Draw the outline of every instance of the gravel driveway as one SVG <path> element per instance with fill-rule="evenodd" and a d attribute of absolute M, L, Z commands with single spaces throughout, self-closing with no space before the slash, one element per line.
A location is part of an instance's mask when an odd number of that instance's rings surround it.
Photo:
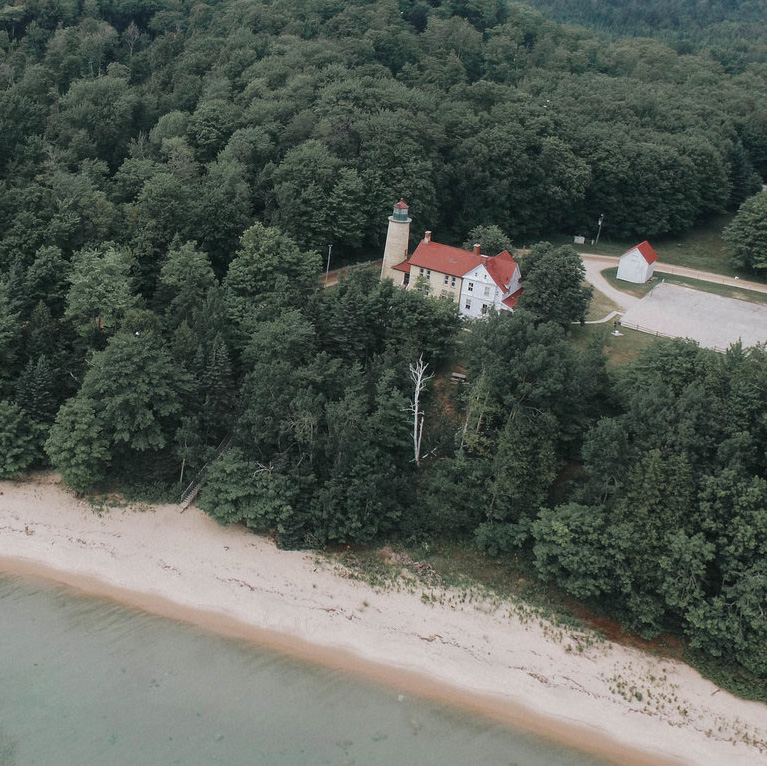
<path fill-rule="evenodd" d="M 662 335 L 694 339 L 703 347 L 724 349 L 740 339 L 746 348 L 767 341 L 767 305 L 748 302 L 720 296 L 676 285 L 660 283 L 644 298 L 630 305 L 622 320 L 623 325 Z"/>

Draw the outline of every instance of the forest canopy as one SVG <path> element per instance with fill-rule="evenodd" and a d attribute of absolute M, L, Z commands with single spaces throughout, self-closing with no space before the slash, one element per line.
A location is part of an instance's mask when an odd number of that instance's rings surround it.
<path fill-rule="evenodd" d="M 643 239 L 678 232 L 751 199 L 767 175 L 767 71 L 755 48 L 735 67 L 698 47 L 682 51 L 657 40 L 608 38 L 550 21 L 527 6 L 494 0 L 225 0 L 219 3 L 178 0 L 31 0 L 0 7 L 0 476 L 14 476 L 31 467 L 52 466 L 76 492 L 115 486 L 175 494 L 206 469 L 199 505 L 218 520 L 273 534 L 282 546 L 365 545 L 392 538 L 415 542 L 439 538 L 469 540 L 494 556 L 524 557 L 541 576 L 651 636 L 667 629 L 683 635 L 711 657 L 732 657 L 752 674 L 767 679 L 764 605 L 767 601 L 767 488 L 767 351 L 735 347 L 722 356 L 684 341 L 654 346 L 624 370 L 608 372 L 600 345 L 577 349 L 569 334 L 590 300 L 574 250 L 540 243 L 524 267 L 531 288 L 512 316 L 491 315 L 464 333 L 455 304 L 396 289 L 362 269 L 327 291 L 317 282 L 332 253 L 335 265 L 380 258 L 390 206 L 404 196 L 414 218 L 413 235 L 433 229 L 441 242 L 456 244 L 481 234 L 504 247 L 529 245 L 555 233 L 591 237 L 604 214 L 603 237 Z M 458 355 L 465 362 L 466 384 L 450 385 L 443 373 Z M 551 267 L 573 278 L 562 282 L 540 278 Z"/>
<path fill-rule="evenodd" d="M 382 218 L 391 201 L 405 196 L 423 227 L 439 232 L 443 241 L 460 242 L 475 225 L 499 225 L 519 246 L 556 230 L 593 236 L 598 216 L 605 214 L 605 236 L 646 238 L 685 230 L 710 214 L 737 207 L 767 175 L 767 81 L 762 64 L 751 64 L 733 75 L 706 56 L 681 55 L 661 42 L 606 40 L 580 29 L 558 26 L 527 7 L 491 0 L 473 3 L 380 0 L 342 3 L 281 0 L 272 3 L 227 1 L 219 4 L 93 2 L 80 7 L 55 1 L 6 6 L 0 18 L 0 266 L 29 265 L 40 247 L 59 247 L 68 261 L 74 251 L 109 240 L 131 249 L 142 294 L 152 291 L 158 263 L 174 240 L 198 242 L 221 277 L 244 230 L 257 220 L 288 232 L 301 247 L 324 251 L 333 242 L 337 257 L 354 258 L 381 250 Z"/>

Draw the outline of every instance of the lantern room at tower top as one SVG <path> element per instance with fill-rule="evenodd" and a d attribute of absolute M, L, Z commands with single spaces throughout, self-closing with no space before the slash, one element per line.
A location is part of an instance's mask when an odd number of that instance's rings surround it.
<path fill-rule="evenodd" d="M 409 209 L 407 203 L 401 198 L 400 201 L 394 205 L 393 212 L 391 218 L 395 221 L 399 222 L 410 223 L 411 220 L 408 216 Z"/>

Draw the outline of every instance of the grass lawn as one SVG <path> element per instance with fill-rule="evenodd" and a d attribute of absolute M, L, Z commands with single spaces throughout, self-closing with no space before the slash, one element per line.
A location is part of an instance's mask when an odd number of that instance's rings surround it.
<path fill-rule="evenodd" d="M 667 283 L 690 287 L 696 290 L 739 300 L 763 305 L 767 304 L 767 293 L 762 293 L 726 285 L 703 281 L 676 275 L 660 274 L 655 275 Z"/>
<path fill-rule="evenodd" d="M 602 344 L 608 367 L 616 367 L 627 363 L 637 358 L 642 350 L 657 342 L 667 342 L 666 339 L 626 328 L 620 328 L 621 336 L 612 336 L 613 322 L 608 322 L 603 324 L 578 326 L 573 326 L 570 331 L 570 336 L 574 345 L 578 348 L 584 349 L 596 339 Z"/>
<path fill-rule="evenodd" d="M 611 286 L 628 294 L 641 298 L 650 292 L 655 285 L 664 282 L 692 288 L 701 292 L 705 292 L 725 297 L 763 305 L 767 303 L 767 293 L 761 293 L 728 285 L 719 284 L 682 276 L 657 272 L 650 281 L 644 284 L 634 284 L 617 279 L 617 268 L 603 270 L 602 275 Z"/>
<path fill-rule="evenodd" d="M 729 214 L 710 218 L 685 234 L 649 238 L 650 243 L 662 262 L 693 268 L 729 276 L 750 277 L 747 273 L 735 270 L 721 238 L 721 233 L 724 227 L 729 224 L 733 216 Z M 550 241 L 557 245 L 570 244 L 579 252 L 618 257 L 641 241 L 640 239 L 629 241 L 611 239 L 608 229 L 604 229 L 598 245 L 590 244 L 588 237 L 584 245 L 574 245 L 572 236 L 560 234 L 552 236 Z"/>
<path fill-rule="evenodd" d="M 601 319 L 608 315 L 612 312 L 619 309 L 618 305 L 598 290 L 594 289 L 593 294 L 586 317 L 587 321 L 593 321 Z"/>
<path fill-rule="evenodd" d="M 721 238 L 721 232 L 732 220 L 732 214 L 713 217 L 697 228 L 685 234 L 674 237 L 661 237 L 651 242 L 661 261 L 666 263 L 694 268 L 728 276 L 747 276 L 734 269 L 729 255 Z"/>
<path fill-rule="evenodd" d="M 632 283 L 617 279 L 617 267 L 606 269 L 601 272 L 603 276 L 611 287 L 630 295 L 641 298 L 648 294 L 652 289 L 654 285 L 658 283 L 664 275 L 655 275 L 649 282 L 642 284 Z"/>

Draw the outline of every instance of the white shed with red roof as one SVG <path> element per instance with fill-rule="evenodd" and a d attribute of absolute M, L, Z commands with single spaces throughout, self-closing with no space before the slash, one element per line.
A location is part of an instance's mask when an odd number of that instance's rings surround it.
<path fill-rule="evenodd" d="M 648 241 L 644 241 L 624 253 L 620 258 L 617 274 L 617 278 L 626 281 L 642 284 L 647 282 L 652 277 L 654 269 L 654 263 L 658 260 L 658 256 L 650 245 Z"/>

